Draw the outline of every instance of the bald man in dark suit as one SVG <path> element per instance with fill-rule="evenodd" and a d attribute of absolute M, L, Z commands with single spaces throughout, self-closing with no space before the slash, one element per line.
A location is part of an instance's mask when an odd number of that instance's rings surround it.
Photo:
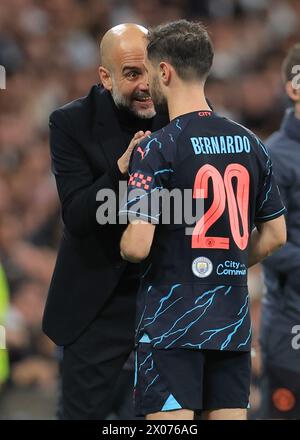
<path fill-rule="evenodd" d="M 64 231 L 44 313 L 43 328 L 46 334 L 58 345 L 63 347 L 62 372 L 62 419 L 104 419 L 110 411 L 113 387 L 125 362 L 134 346 L 135 305 L 138 282 L 138 266 L 122 261 L 120 255 L 119 242 L 126 225 L 112 224 L 101 225 L 97 222 L 96 213 L 101 203 L 95 199 L 100 189 L 110 189 L 118 193 L 119 181 L 126 181 L 130 156 L 133 148 L 143 136 L 160 128 L 168 122 L 167 116 L 157 117 L 149 93 L 147 71 L 144 64 L 146 44 L 145 37 L 146 29 L 133 23 L 115 26 L 105 34 L 101 43 L 101 64 L 99 74 L 102 85 L 94 85 L 87 96 L 76 100 L 54 111 L 50 117 L 50 140 L 52 164 L 62 208 Z"/>

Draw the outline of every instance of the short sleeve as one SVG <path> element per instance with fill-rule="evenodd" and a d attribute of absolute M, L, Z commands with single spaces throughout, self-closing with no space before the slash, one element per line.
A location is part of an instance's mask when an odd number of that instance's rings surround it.
<path fill-rule="evenodd" d="M 260 147 L 263 153 L 262 166 L 262 172 L 263 176 L 261 185 L 258 194 L 256 201 L 256 209 L 255 222 L 263 222 L 271 220 L 276 218 L 280 216 L 286 212 L 286 209 L 282 201 L 277 183 L 273 173 L 272 161 L 270 157 L 269 153 L 265 146 L 259 141 Z"/>
<path fill-rule="evenodd" d="M 131 219 L 140 219 L 155 224 L 159 223 L 159 219 L 161 211 L 162 194 L 162 190 L 167 188 L 174 172 L 174 167 L 175 155 L 174 146 L 164 139 L 164 136 L 156 133 L 145 138 L 135 149 L 132 155 L 129 170 L 130 177 L 129 178 L 127 193 L 127 199 L 122 206 L 118 215 L 127 215 Z"/>

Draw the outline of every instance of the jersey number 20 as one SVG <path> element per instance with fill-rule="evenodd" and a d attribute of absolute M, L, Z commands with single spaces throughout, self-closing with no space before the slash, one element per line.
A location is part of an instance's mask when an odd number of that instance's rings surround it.
<path fill-rule="evenodd" d="M 213 192 L 214 196 L 213 201 L 210 207 L 198 221 L 193 231 L 192 240 L 192 248 L 229 249 L 229 237 L 210 237 L 205 235 L 210 228 L 222 215 L 226 207 L 226 202 L 228 205 L 228 212 L 232 236 L 237 246 L 243 251 L 247 246 L 249 236 L 248 229 L 248 213 L 249 199 L 250 179 L 248 171 L 245 167 L 239 164 L 231 164 L 226 167 L 223 179 L 218 169 L 211 165 L 207 164 L 200 168 L 196 176 L 193 191 L 193 198 L 208 198 L 208 181 L 212 178 Z M 236 195 L 233 186 L 233 178 L 236 178 L 237 183 L 236 188 Z M 240 220 L 241 218 L 243 234 L 240 233 Z"/>

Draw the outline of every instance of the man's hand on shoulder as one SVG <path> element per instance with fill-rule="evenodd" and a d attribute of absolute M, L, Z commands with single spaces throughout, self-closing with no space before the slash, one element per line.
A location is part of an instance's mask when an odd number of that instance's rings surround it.
<path fill-rule="evenodd" d="M 119 158 L 117 162 L 120 172 L 125 175 L 128 171 L 129 163 L 132 152 L 136 145 L 140 142 L 147 136 L 152 133 L 149 131 L 140 131 L 135 134 L 130 143 L 127 149 L 123 155 Z"/>

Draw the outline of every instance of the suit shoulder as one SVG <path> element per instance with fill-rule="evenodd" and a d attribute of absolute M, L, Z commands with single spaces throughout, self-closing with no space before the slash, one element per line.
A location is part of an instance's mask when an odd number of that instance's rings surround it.
<path fill-rule="evenodd" d="M 56 122 L 68 120 L 72 121 L 80 118 L 85 115 L 88 107 L 87 102 L 87 97 L 82 97 L 68 103 L 54 110 L 50 115 L 50 123 L 53 122 L 58 123 Z"/>
<path fill-rule="evenodd" d="M 280 130 L 274 133 L 267 139 L 266 144 L 269 149 L 271 156 L 280 156 L 289 158 L 293 155 L 294 149 L 294 145 L 296 146 L 297 152 L 298 150 L 298 143 L 292 140 L 286 135 L 284 131 Z"/>
<path fill-rule="evenodd" d="M 78 121 L 79 123 L 83 121 L 87 118 L 89 118 L 93 105 L 93 101 L 97 86 L 93 86 L 87 95 L 76 99 L 54 110 L 50 115 L 50 122 L 56 122 L 68 120 L 75 123 Z"/>
<path fill-rule="evenodd" d="M 284 137 L 281 131 L 276 131 L 267 138 L 265 142 L 269 149 L 270 148 L 276 148 L 284 139 Z"/>

